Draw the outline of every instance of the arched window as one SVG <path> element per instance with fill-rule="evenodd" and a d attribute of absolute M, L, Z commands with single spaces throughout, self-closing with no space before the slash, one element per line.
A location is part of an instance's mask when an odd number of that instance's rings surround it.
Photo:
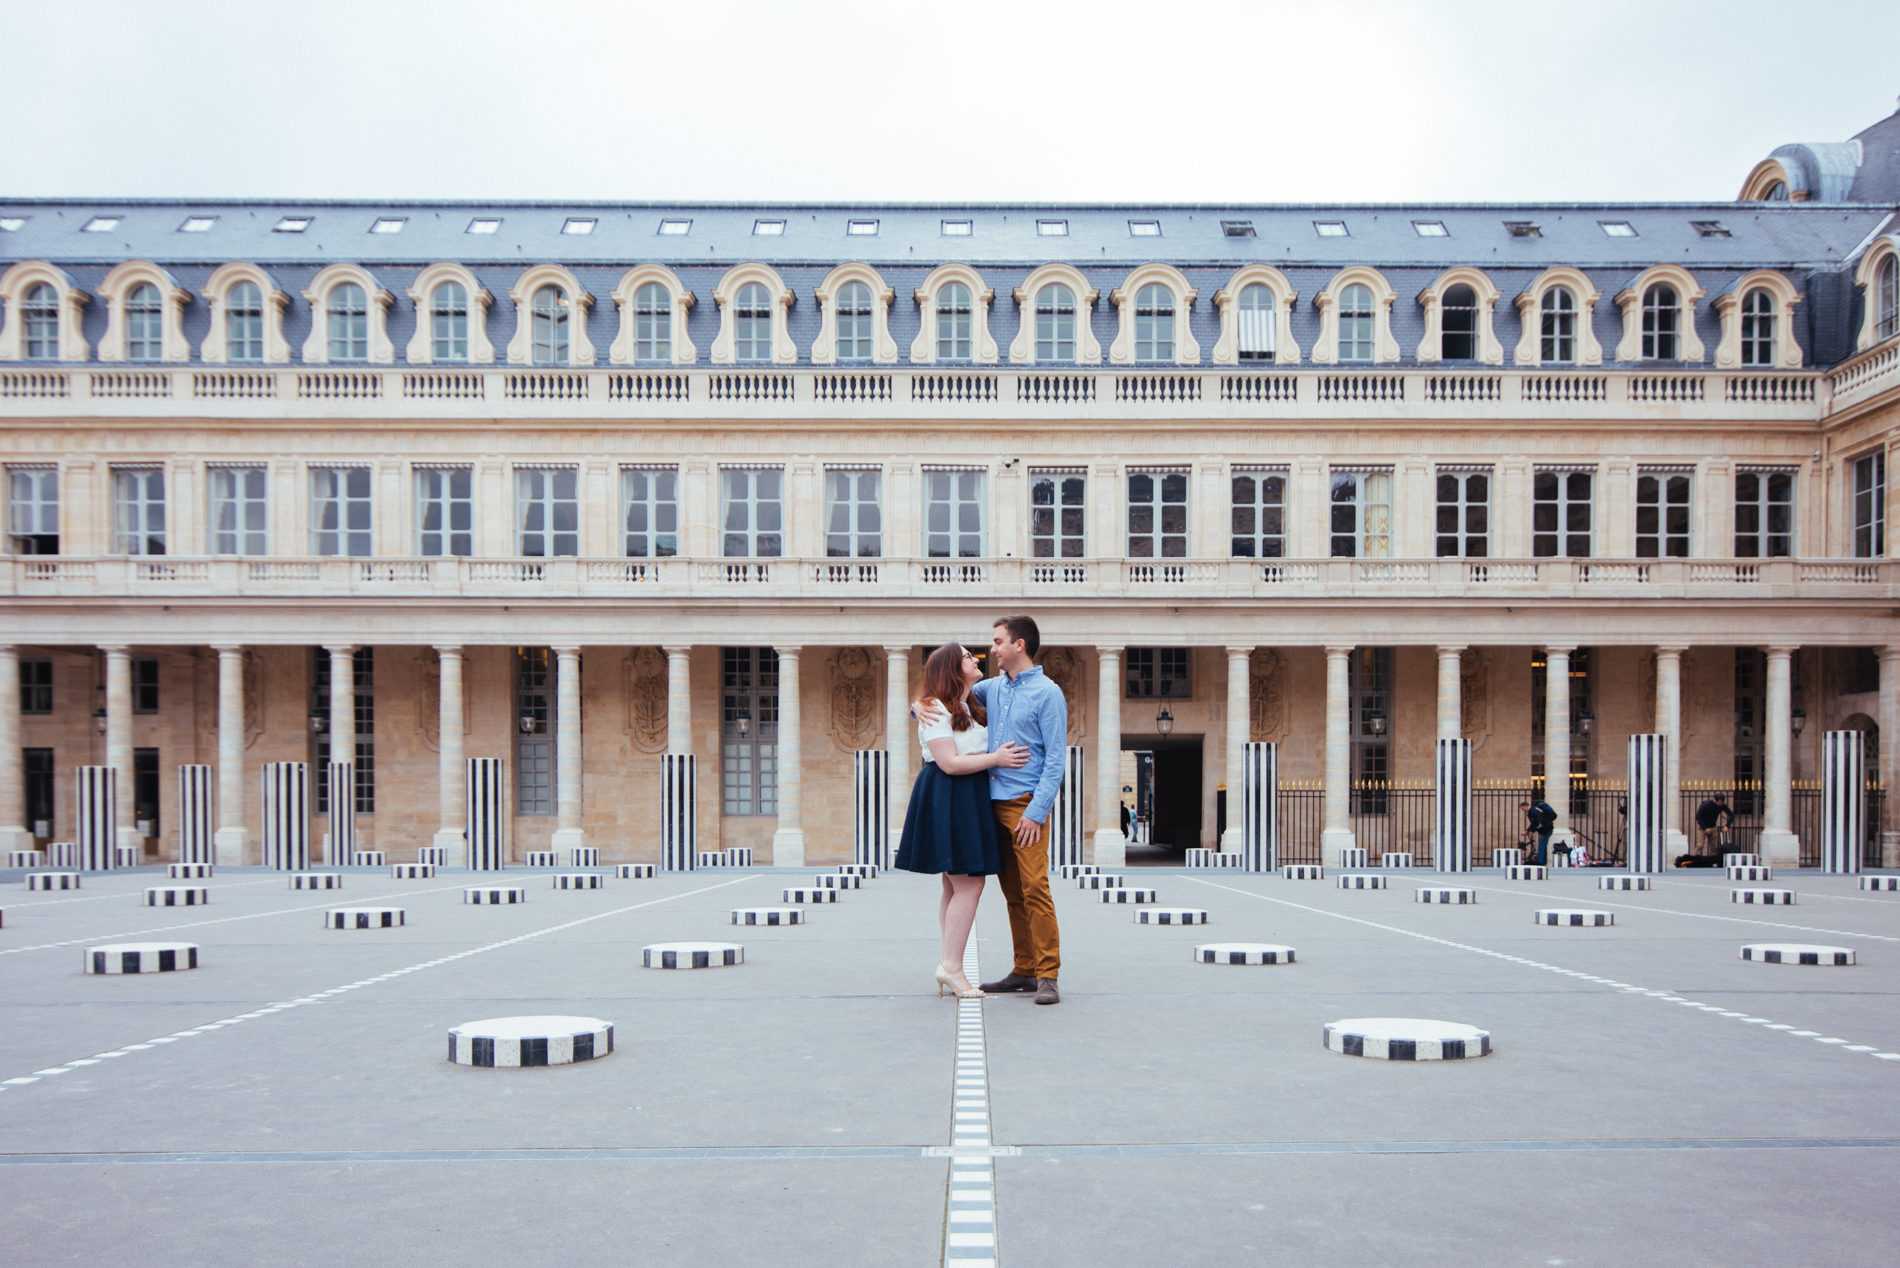
<path fill-rule="evenodd" d="M 1272 291 L 1265 285 L 1257 283 L 1244 287 L 1239 298 L 1239 360 L 1272 360 L 1276 350 L 1276 302 Z"/>
<path fill-rule="evenodd" d="M 226 357 L 231 362 L 261 362 L 264 358 L 264 324 L 265 316 L 261 289 L 254 282 L 239 282 L 229 290 L 226 301 Z"/>
<path fill-rule="evenodd" d="M 950 283 L 941 287 L 936 293 L 935 308 L 937 319 L 937 358 L 941 361 L 966 361 L 972 359 L 972 298 L 970 288 L 960 283 Z"/>
<path fill-rule="evenodd" d="M 1552 286 L 1543 294 L 1540 305 L 1541 327 L 1540 361 L 1544 364 L 1574 364 L 1576 360 L 1576 299 L 1568 287 Z"/>
<path fill-rule="evenodd" d="M 1774 346 L 1775 308 L 1773 298 L 1767 290 L 1758 288 L 1750 291 L 1743 299 L 1741 314 L 1741 363 L 1746 366 L 1772 366 L 1774 362 Z"/>
<path fill-rule="evenodd" d="M 1644 293 L 1642 313 L 1642 359 L 1674 360 L 1679 358 L 1679 330 L 1680 312 L 1676 289 L 1663 283 L 1651 287 Z"/>
<path fill-rule="evenodd" d="M 26 358 L 34 360 L 53 360 L 59 357 L 59 304 L 57 292 L 51 284 L 40 283 L 29 289 L 22 307 L 24 326 Z"/>
<path fill-rule="evenodd" d="M 1339 306 L 1338 360 L 1342 362 L 1371 362 L 1375 356 L 1374 338 L 1375 322 L 1372 292 L 1369 287 L 1356 283 L 1346 287 L 1341 296 Z"/>
<path fill-rule="evenodd" d="M 466 362 L 469 356 L 468 341 L 469 302 L 467 289 L 459 282 L 444 282 L 435 287 L 431 297 L 432 357 L 435 362 Z"/>
<path fill-rule="evenodd" d="M 1477 353 L 1477 325 L 1478 313 L 1476 293 L 1470 285 L 1458 284 L 1449 288 L 1445 293 L 1442 305 L 1440 354 L 1442 360 L 1475 360 Z"/>
<path fill-rule="evenodd" d="M 538 288 L 533 297 L 531 307 L 532 320 L 531 353 L 532 364 L 558 365 L 567 363 L 569 354 L 568 300 L 558 287 L 550 285 Z"/>
<path fill-rule="evenodd" d="M 734 315 L 735 359 L 741 362 L 770 362 L 773 356 L 773 340 L 771 299 L 767 289 L 762 283 L 752 282 L 741 286 Z"/>
<path fill-rule="evenodd" d="M 1876 340 L 1884 340 L 1900 334 L 1900 257 L 1890 253 L 1880 266 L 1877 278 L 1877 307 Z"/>
<path fill-rule="evenodd" d="M 161 360 L 163 356 L 163 303 L 157 286 L 147 282 L 135 286 L 126 300 L 126 355 L 129 360 Z"/>
<path fill-rule="evenodd" d="M 862 282 L 850 282 L 841 287 L 834 302 L 836 311 L 836 356 L 839 361 L 869 361 L 873 355 L 873 309 L 870 288 Z"/>
<path fill-rule="evenodd" d="M 1136 311 L 1136 360 L 1141 361 L 1173 361 L 1175 356 L 1174 332 L 1175 318 L 1175 296 L 1169 288 L 1155 283 L 1141 288 L 1137 296 Z"/>
<path fill-rule="evenodd" d="M 1036 361 L 1041 362 L 1073 362 L 1075 358 L 1076 305 L 1074 293 L 1067 285 L 1052 284 L 1042 288 L 1036 299 Z"/>
<path fill-rule="evenodd" d="M 667 288 L 658 283 L 648 283 L 640 287 L 635 297 L 635 357 L 637 361 L 671 362 L 672 358 L 672 298 Z"/>
<path fill-rule="evenodd" d="M 368 360 L 368 300 L 364 288 L 354 282 L 336 286 L 329 294 L 326 306 L 328 318 L 329 360 L 333 362 L 364 361 Z"/>
<path fill-rule="evenodd" d="M 1778 181 L 1771 186 L 1766 195 L 1766 201 L 1787 201 L 1789 197 L 1788 185 L 1784 182 Z"/>

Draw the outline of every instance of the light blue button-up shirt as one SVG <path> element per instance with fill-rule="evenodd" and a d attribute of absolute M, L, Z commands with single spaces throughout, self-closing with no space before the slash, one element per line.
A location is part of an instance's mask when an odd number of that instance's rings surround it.
<path fill-rule="evenodd" d="M 1062 690 L 1035 665 L 1018 674 L 981 680 L 972 687 L 972 694 L 987 708 L 990 751 L 994 752 L 1007 742 L 1014 742 L 1029 750 L 1029 761 L 1020 768 L 993 767 L 989 773 L 992 800 L 1008 801 L 1027 793 L 1034 794 L 1022 817 L 1039 824 L 1046 823 L 1063 776 L 1067 745 L 1067 705 Z"/>

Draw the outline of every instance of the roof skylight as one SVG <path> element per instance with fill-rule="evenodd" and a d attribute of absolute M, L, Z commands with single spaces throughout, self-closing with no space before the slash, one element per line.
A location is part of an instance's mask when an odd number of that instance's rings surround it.
<path fill-rule="evenodd" d="M 1731 231 L 1718 221 L 1690 221 L 1691 225 L 1702 238 L 1726 238 L 1732 236 Z"/>
<path fill-rule="evenodd" d="M 273 232 L 282 233 L 301 233 L 305 231 L 315 218 L 306 216 L 284 216 L 273 227 Z"/>
<path fill-rule="evenodd" d="M 847 233 L 852 236 L 876 236 L 879 231 L 879 221 L 875 219 L 854 219 L 847 222 Z"/>
<path fill-rule="evenodd" d="M 106 216 L 95 216 L 88 220 L 82 227 L 82 232 L 97 233 L 102 233 L 115 231 L 123 218 L 115 215 Z"/>
<path fill-rule="evenodd" d="M 0 231 L 13 232 L 20 230 L 27 222 L 28 217 L 0 217 Z"/>
<path fill-rule="evenodd" d="M 1128 228 L 1130 236 L 1147 237 L 1161 237 L 1161 227 L 1159 222 L 1154 220 L 1128 220 Z"/>
<path fill-rule="evenodd" d="M 1314 221 L 1314 225 L 1317 235 L 1323 237 L 1345 237 L 1349 236 L 1347 225 L 1342 221 Z"/>
<path fill-rule="evenodd" d="M 566 235 L 586 236 L 593 232 L 597 222 L 594 218 L 569 217 L 563 224 L 561 232 Z"/>
<path fill-rule="evenodd" d="M 196 233 L 209 232 L 216 226 L 218 216 L 189 216 L 179 225 L 178 232 Z"/>
<path fill-rule="evenodd" d="M 1537 238 L 1542 236 L 1540 227 L 1537 223 L 1522 221 L 1507 221 L 1503 224 L 1511 236 L 1515 238 Z"/>
<path fill-rule="evenodd" d="M 973 231 L 973 222 L 969 220 L 945 220 L 940 221 L 940 236 L 971 236 Z"/>
<path fill-rule="evenodd" d="M 1068 236 L 1068 223 L 1066 219 L 1038 219 L 1037 224 L 1037 236 Z"/>
<path fill-rule="evenodd" d="M 406 224 L 406 217 L 383 217 L 375 220 L 370 227 L 370 232 L 377 234 L 393 234 L 400 233 Z"/>
<path fill-rule="evenodd" d="M 1632 238 L 1638 236 L 1635 228 L 1629 221 L 1600 221 L 1599 225 L 1607 237 Z"/>
<path fill-rule="evenodd" d="M 778 236 L 784 233 L 786 221 L 782 220 L 776 220 L 756 219 L 752 231 L 754 236 Z"/>
<path fill-rule="evenodd" d="M 1254 225 L 1250 220 L 1223 220 L 1221 224 L 1224 235 L 1230 237 L 1252 237 L 1256 236 Z"/>
<path fill-rule="evenodd" d="M 661 219 L 656 233 L 663 236 L 684 236 L 690 233 L 692 219 Z"/>
<path fill-rule="evenodd" d="M 1414 221 L 1413 226 L 1416 234 L 1421 237 L 1450 237 L 1446 224 L 1440 221 Z"/>
<path fill-rule="evenodd" d="M 496 234 L 503 221 L 499 218 L 473 218 L 464 231 L 468 234 Z"/>

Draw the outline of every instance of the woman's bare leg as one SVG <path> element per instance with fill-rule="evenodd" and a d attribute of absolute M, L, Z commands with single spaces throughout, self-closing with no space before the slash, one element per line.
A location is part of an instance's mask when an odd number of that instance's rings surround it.
<path fill-rule="evenodd" d="M 942 935 L 942 965 L 948 972 L 961 977 L 964 954 L 986 878 L 981 875 L 944 875 L 945 898 L 940 910 Z"/>

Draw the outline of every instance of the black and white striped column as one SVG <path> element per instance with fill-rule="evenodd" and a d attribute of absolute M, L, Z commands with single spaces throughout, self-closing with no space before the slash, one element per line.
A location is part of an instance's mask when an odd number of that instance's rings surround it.
<path fill-rule="evenodd" d="M 263 861 L 266 867 L 281 871 L 304 871 L 310 867 L 309 764 L 301 762 L 264 763 L 260 769 L 262 792 Z"/>
<path fill-rule="evenodd" d="M 1437 740 L 1435 861 L 1437 871 L 1449 873 L 1470 872 L 1472 865 L 1472 741 L 1460 738 Z"/>
<path fill-rule="evenodd" d="M 1242 820 L 1243 870 L 1256 873 L 1272 872 L 1277 866 L 1278 828 L 1278 773 L 1277 744 L 1268 742 L 1250 742 L 1246 745 L 1243 770 Z"/>
<path fill-rule="evenodd" d="M 178 766 L 178 862 L 207 865 L 214 863 L 215 803 L 213 789 L 213 766 L 201 764 L 186 764 Z"/>
<path fill-rule="evenodd" d="M 75 768 L 75 810 L 77 818 L 77 866 L 83 870 L 96 871 L 111 870 L 115 865 L 117 793 L 115 767 L 84 765 Z"/>
<path fill-rule="evenodd" d="M 1663 734 L 1635 734 L 1628 738 L 1627 854 L 1628 871 L 1633 874 L 1660 873 L 1665 868 L 1667 842 L 1668 736 Z"/>
<path fill-rule="evenodd" d="M 662 754 L 661 765 L 661 797 L 660 801 L 661 827 L 662 870 L 669 872 L 695 871 L 697 842 L 696 821 L 696 754 Z"/>
<path fill-rule="evenodd" d="M 1861 870 L 1863 844 L 1865 840 L 1864 812 L 1866 775 L 1864 734 L 1858 730 L 1826 731 L 1822 737 L 1821 870 L 1826 873 L 1858 874 Z"/>
<path fill-rule="evenodd" d="M 854 751 L 854 861 L 883 868 L 889 868 L 890 837 L 889 822 L 890 817 L 889 752 L 883 749 L 867 749 Z"/>
<path fill-rule="evenodd" d="M 1085 750 L 1084 746 L 1068 745 L 1066 751 L 1063 777 L 1054 802 L 1048 826 L 1048 866 L 1051 871 L 1065 865 L 1084 863 L 1084 844 Z"/>
<path fill-rule="evenodd" d="M 327 863 L 333 865 L 352 866 L 356 864 L 357 844 L 354 805 L 354 762 L 332 762 L 326 764 L 325 776 L 327 783 L 330 831 Z"/>
<path fill-rule="evenodd" d="M 471 758 L 466 761 L 466 803 L 467 865 L 470 871 L 501 871 L 504 866 L 504 838 L 503 797 L 504 764 L 500 758 Z"/>

